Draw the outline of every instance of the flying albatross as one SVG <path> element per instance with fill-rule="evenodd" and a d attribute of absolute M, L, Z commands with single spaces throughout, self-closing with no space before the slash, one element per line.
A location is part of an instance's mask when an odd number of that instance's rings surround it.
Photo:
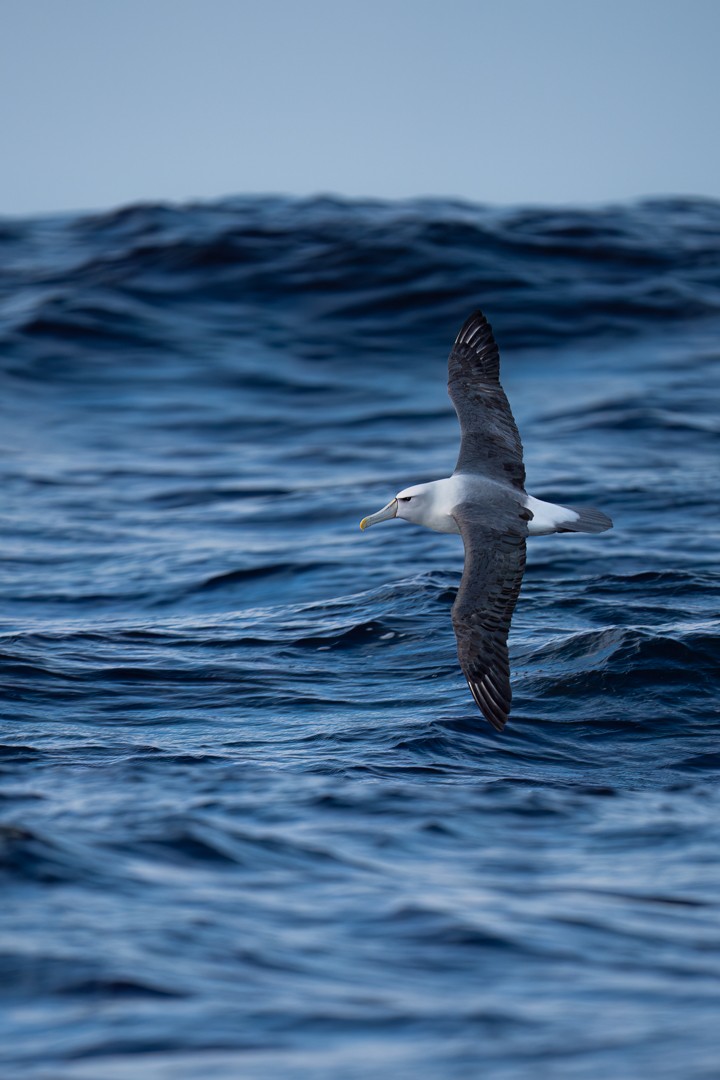
<path fill-rule="evenodd" d="M 464 323 L 454 343 L 448 362 L 448 390 L 461 426 L 461 441 L 458 461 L 451 477 L 410 487 L 399 492 L 384 508 L 360 521 L 361 530 L 390 518 L 402 518 L 440 532 L 461 534 L 464 543 L 465 559 L 463 576 L 451 614 L 457 641 L 459 662 L 477 706 L 496 731 L 503 731 L 510 711 L 511 693 L 507 638 L 525 567 L 527 536 L 567 532 L 600 533 L 612 527 L 612 520 L 594 508 L 574 509 L 539 500 L 526 494 L 522 444 L 509 404 L 499 380 L 499 352 L 489 323 L 480 311 L 475 311 Z"/>

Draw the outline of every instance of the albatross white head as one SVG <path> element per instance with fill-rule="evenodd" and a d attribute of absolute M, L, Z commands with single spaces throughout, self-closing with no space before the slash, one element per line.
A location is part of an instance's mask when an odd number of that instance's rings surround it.
<path fill-rule="evenodd" d="M 377 512 L 364 518 L 360 523 L 361 530 L 388 519 L 397 517 L 442 532 L 458 532 L 458 527 L 450 512 L 456 501 L 453 482 L 454 477 L 407 488 L 403 490 L 383 508 Z"/>

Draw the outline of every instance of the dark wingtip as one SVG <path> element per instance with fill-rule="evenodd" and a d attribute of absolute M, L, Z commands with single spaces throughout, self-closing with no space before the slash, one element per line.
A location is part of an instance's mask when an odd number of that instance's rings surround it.
<path fill-rule="evenodd" d="M 485 382 L 499 383 L 499 351 L 491 326 L 482 311 L 476 310 L 468 318 L 459 331 L 450 354 L 448 370 L 450 394 L 453 398 L 452 384 L 455 379 L 479 378 Z M 470 367 L 465 368 L 469 361 Z"/>
<path fill-rule="evenodd" d="M 490 338 L 492 338 L 492 329 L 486 317 L 480 309 L 476 309 L 468 317 L 463 324 L 455 340 L 455 344 L 477 344 L 477 339 L 481 332 L 486 330 Z"/>
<path fill-rule="evenodd" d="M 468 679 L 468 685 L 474 700 L 484 717 L 497 733 L 502 733 L 506 725 L 509 715 L 510 702 L 503 706 L 488 693 L 488 688 L 482 684 L 472 682 Z"/>

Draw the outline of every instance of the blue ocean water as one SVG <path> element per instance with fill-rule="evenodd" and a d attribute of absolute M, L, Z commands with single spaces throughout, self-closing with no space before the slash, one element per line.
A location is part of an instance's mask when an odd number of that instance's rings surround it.
<path fill-rule="evenodd" d="M 106 214 L 0 222 L 0 471 L 2 476 L 0 835 L 0 1073 L 25 1080 L 438 1078 L 710 1080 L 720 1071 L 720 768 L 717 479 L 720 424 L 720 203 L 671 199 L 598 210 L 496 209 L 444 201 L 394 203 L 247 198 L 189 207 L 138 206 Z M 529 490 L 540 498 L 598 506 L 615 518 L 613 533 L 534 539 L 511 633 L 514 713 L 502 737 L 481 719 L 458 669 L 449 612 L 462 568 L 462 542 L 394 521 L 361 535 L 357 523 L 405 485 L 450 473 L 459 435 L 445 388 L 447 351 L 462 320 L 477 305 L 489 315 L 502 351 L 503 378 L 525 445 Z"/>

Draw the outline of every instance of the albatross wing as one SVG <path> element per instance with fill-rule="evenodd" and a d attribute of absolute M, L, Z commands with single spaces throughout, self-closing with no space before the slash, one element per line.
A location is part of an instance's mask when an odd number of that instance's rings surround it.
<path fill-rule="evenodd" d="M 474 699 L 483 714 L 496 731 L 502 731 L 508 719 L 511 701 L 510 673 L 507 640 L 512 616 L 521 587 L 526 558 L 527 512 L 518 503 L 512 506 L 498 507 L 490 525 L 486 517 L 480 518 L 477 506 L 462 504 L 452 510 L 465 546 L 465 561 L 462 579 L 452 613 L 452 620 L 457 640 L 459 661 Z"/>
<path fill-rule="evenodd" d="M 506 396 L 499 381 L 499 352 L 489 323 L 480 311 L 475 311 L 466 321 L 458 334 L 448 360 L 448 391 L 461 425 L 461 446 L 455 472 L 479 473 L 524 491 L 525 473 L 521 440 Z"/>

